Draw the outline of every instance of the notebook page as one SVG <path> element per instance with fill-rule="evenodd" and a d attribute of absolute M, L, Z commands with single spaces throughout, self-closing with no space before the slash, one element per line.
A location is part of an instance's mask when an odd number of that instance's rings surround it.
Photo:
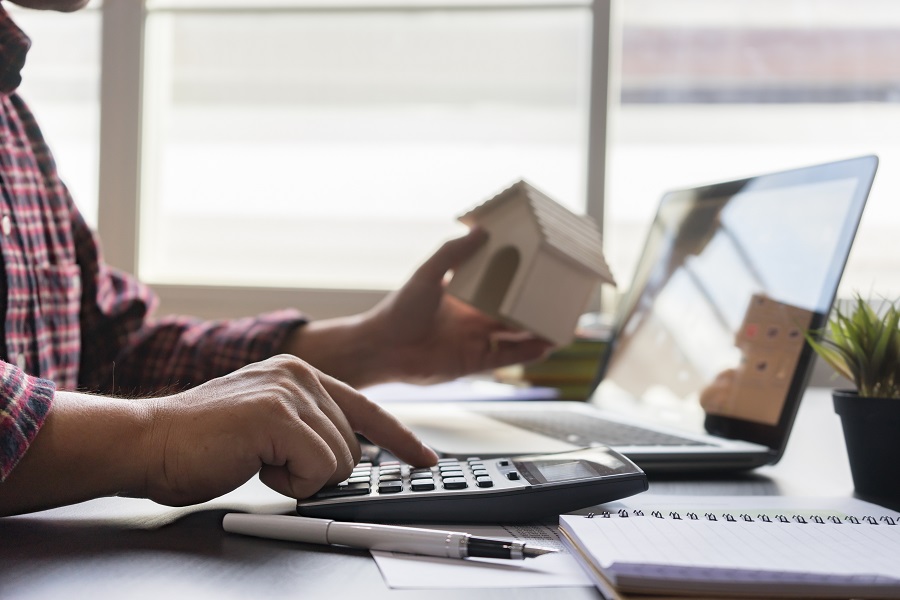
<path fill-rule="evenodd" d="M 580 520 L 581 524 L 569 520 L 571 529 L 603 568 L 622 563 L 671 567 L 670 573 L 678 574 L 682 567 L 692 567 L 765 572 L 788 572 L 821 575 L 878 575 L 895 580 L 900 567 L 900 526 L 841 523 L 799 523 L 690 520 L 660 519 L 650 516 L 622 518 L 616 516 L 609 518 L 565 517 Z"/>
<path fill-rule="evenodd" d="M 685 583 L 685 588 L 715 590 L 756 589 L 789 584 L 795 592 L 840 587 L 852 589 L 868 587 L 876 591 L 876 597 L 895 597 L 900 591 L 900 514 L 858 500 L 810 498 L 808 510 L 801 510 L 795 498 L 708 497 L 708 516 L 698 508 L 704 506 L 704 497 L 654 497 L 648 495 L 635 503 L 643 509 L 625 510 L 626 518 L 613 513 L 608 517 L 561 516 L 560 525 L 567 537 L 576 541 L 582 560 L 602 569 L 607 577 L 619 585 L 624 581 L 667 590 L 660 582 Z M 803 523 L 795 521 L 791 515 L 805 515 Z M 746 508 L 751 502 L 758 505 L 757 509 Z M 859 518 L 847 520 L 848 512 Z M 861 519 L 866 514 L 873 523 Z"/>

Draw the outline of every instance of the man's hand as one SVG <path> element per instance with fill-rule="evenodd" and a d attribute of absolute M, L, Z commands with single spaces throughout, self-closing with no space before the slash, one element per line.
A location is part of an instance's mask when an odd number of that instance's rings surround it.
<path fill-rule="evenodd" d="M 145 496 L 165 504 L 183 504 L 197 502 L 220 495 L 240 485 L 258 472 L 262 481 L 280 493 L 296 498 L 307 498 L 324 486 L 335 484 L 347 478 L 361 455 L 355 432 L 359 433 L 404 461 L 418 466 L 433 465 L 438 458 L 406 428 L 384 410 L 351 388 L 292 356 L 282 355 L 244 368 L 180 394 L 159 400 L 150 438 L 150 461 Z"/>
<path fill-rule="evenodd" d="M 354 432 L 360 433 L 408 463 L 424 466 L 434 464 L 438 457 L 398 421 L 359 393 L 292 356 L 277 356 L 181 393 L 163 398 L 128 400 L 58 391 L 43 427 L 22 460 L 0 487 L 0 515 L 22 513 L 115 494 L 150 498 L 164 504 L 183 505 L 206 501 L 236 488 L 259 472 L 262 481 L 277 491 L 294 498 L 308 497 L 324 486 L 346 479 L 361 454 Z"/>
<path fill-rule="evenodd" d="M 473 255 L 486 240 L 486 233 L 477 229 L 462 237 L 448 241 L 420 267 L 403 287 L 389 295 L 368 313 L 355 317 L 311 323 L 297 330 L 284 349 L 304 358 L 323 370 L 357 387 L 394 380 L 421 383 L 433 383 L 503 366 L 538 359 L 552 348 L 552 344 L 526 332 L 512 329 L 445 293 L 445 280 L 448 272 Z"/>
<path fill-rule="evenodd" d="M 446 274 L 474 254 L 486 240 L 486 234 L 480 230 L 474 230 L 466 236 L 449 241 L 424 263 L 401 289 L 390 295 L 374 309 L 369 317 L 371 327 L 391 352 L 386 353 L 385 370 L 400 379 L 424 383 L 445 380 L 471 373 L 536 359 L 553 347 L 550 343 L 525 332 L 512 329 L 445 293 Z"/>

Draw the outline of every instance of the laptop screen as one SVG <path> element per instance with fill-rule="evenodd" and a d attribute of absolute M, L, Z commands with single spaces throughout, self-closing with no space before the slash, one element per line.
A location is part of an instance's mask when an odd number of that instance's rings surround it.
<path fill-rule="evenodd" d="M 605 373 L 592 401 L 604 408 L 620 411 L 639 419 L 681 429 L 743 439 L 778 448 L 783 447 L 815 357 L 804 339 L 803 331 L 821 328 L 827 319 L 875 171 L 878 159 L 872 156 L 665 194 L 651 227 L 631 288 L 620 306 L 617 331 Z"/>

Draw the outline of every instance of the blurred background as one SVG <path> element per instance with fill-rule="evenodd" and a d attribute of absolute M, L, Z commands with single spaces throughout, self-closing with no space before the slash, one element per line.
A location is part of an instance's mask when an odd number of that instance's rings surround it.
<path fill-rule="evenodd" d="M 454 218 L 520 177 L 578 212 L 588 212 L 603 223 L 606 254 L 618 281 L 627 283 L 659 196 L 666 190 L 871 153 L 881 156 L 881 166 L 840 293 L 896 298 L 900 291 L 900 41 L 900 4 L 889 0 L 724 0 L 531 1 L 326 0 L 104 0 L 74 15 L 29 11 L 4 4 L 33 40 L 21 90 L 42 123 L 64 178 L 89 222 L 99 226 L 110 262 L 136 273 L 161 291 L 164 310 L 225 317 L 291 304 L 322 317 L 364 308 L 406 278 L 443 240 L 462 231 Z"/>

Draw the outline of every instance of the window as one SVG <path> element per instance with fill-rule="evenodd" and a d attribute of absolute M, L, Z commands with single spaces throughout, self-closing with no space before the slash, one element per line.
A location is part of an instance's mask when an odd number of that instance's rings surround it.
<path fill-rule="evenodd" d="M 410 2 L 330 3 L 284 2 L 259 10 L 250 3 L 156 1 L 148 3 L 145 58 L 146 130 L 153 137 L 144 147 L 140 275 L 152 283 L 390 289 L 399 285 L 442 240 L 461 230 L 454 218 L 522 176 L 575 209 L 584 211 L 591 12 L 585 2 L 553 2 L 453 3 Z"/>
<path fill-rule="evenodd" d="M 900 293 L 900 258 L 894 241 L 900 228 L 900 169 L 900 62 L 900 11 L 889 1 L 867 0 L 852 3 L 811 0 L 679 0 L 629 0 L 619 5 L 622 31 L 620 106 L 611 114 L 610 166 L 606 212 L 607 250 L 613 270 L 621 280 L 636 261 L 645 230 L 661 194 L 666 190 L 865 154 L 879 154 L 881 164 L 842 285 L 841 295 L 857 292 L 894 298 Z"/>
<path fill-rule="evenodd" d="M 321 317 L 365 308 L 384 292 L 358 292 L 394 288 L 443 239 L 458 231 L 454 217 L 521 176 L 573 208 L 603 215 L 608 258 L 619 281 L 627 282 L 654 207 L 664 190 L 867 153 L 878 153 L 882 162 L 841 292 L 900 295 L 900 263 L 892 243 L 900 221 L 895 199 L 900 193 L 900 119 L 897 114 L 900 95 L 900 15 L 892 0 L 829 1 L 821 0 L 615 0 L 610 34 L 617 47 L 607 133 L 605 110 L 589 119 L 592 72 L 595 78 L 593 106 L 605 108 L 605 55 L 591 61 L 592 46 L 605 52 L 606 23 L 592 14 L 591 0 L 354 0 L 135 0 L 121 0 L 69 15 L 16 9 L 15 17 L 35 41 L 22 90 L 38 114 L 64 177 L 90 222 L 98 222 L 109 260 L 152 282 L 163 297 L 163 310 L 225 317 L 293 303 Z M 588 147 L 603 148 L 608 135 L 609 161 L 588 157 Z"/>
<path fill-rule="evenodd" d="M 97 2 L 77 14 L 67 15 L 52 12 L 23 9 L 4 3 L 18 25 L 32 40 L 19 92 L 35 114 L 55 157 L 59 171 L 88 222 L 96 227 L 99 141 L 100 30 L 101 14 Z"/>

